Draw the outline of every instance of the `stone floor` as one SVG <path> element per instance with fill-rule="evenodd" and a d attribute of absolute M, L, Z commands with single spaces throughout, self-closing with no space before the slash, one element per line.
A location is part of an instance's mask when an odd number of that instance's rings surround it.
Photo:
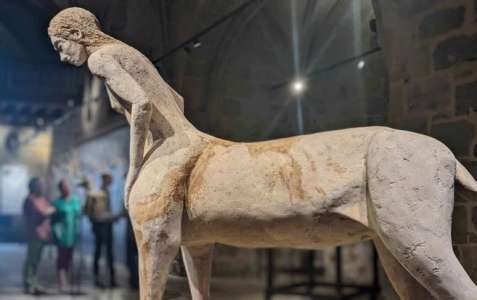
<path fill-rule="evenodd" d="M 50 295 L 39 297 L 28 296 L 21 293 L 21 289 L 17 287 L 11 287 L 6 290 L 0 290 L 0 299 L 5 300 L 25 300 L 42 299 L 65 300 L 73 299 L 84 300 L 118 300 L 122 299 L 133 300 L 138 299 L 137 292 L 131 291 L 125 288 L 112 289 L 108 290 L 96 290 L 89 285 L 83 287 L 80 294 L 65 295 L 55 294 L 53 289 Z M 217 282 L 212 289 L 212 299 L 249 300 L 260 300 L 264 299 L 260 287 L 252 283 L 244 284 L 238 284 L 235 282 Z M 187 283 L 181 278 L 171 278 L 165 297 L 166 300 L 189 300 L 190 298 L 187 289 Z M 303 298 L 275 297 L 276 300 L 294 299 L 298 300 Z"/>
<path fill-rule="evenodd" d="M 39 273 L 40 284 L 49 290 L 49 295 L 41 297 L 26 296 L 22 293 L 21 278 L 21 271 L 26 250 L 24 245 L 12 244 L 0 244 L 0 300 L 26 300 L 35 299 L 72 300 L 119 300 L 123 299 L 132 300 L 138 299 L 137 292 L 129 290 L 127 286 L 127 271 L 123 265 L 117 265 L 118 280 L 121 287 L 116 289 L 94 289 L 91 275 L 91 259 L 87 257 L 83 259 L 83 265 L 80 258 L 75 257 L 74 270 L 73 275 L 77 282 L 81 282 L 80 286 L 75 287 L 75 294 L 69 295 L 64 295 L 57 293 L 55 269 L 55 250 L 52 246 L 46 247 Z M 226 279 L 214 278 L 211 287 L 211 298 L 215 300 L 264 300 L 263 280 L 259 279 L 228 278 Z M 169 280 L 165 300 L 186 300 L 190 299 L 186 278 L 171 276 Z M 309 298 L 286 296 L 275 296 L 272 300 L 303 300 Z M 355 300 L 369 299 L 367 297 L 363 297 Z M 387 300 L 396 298 L 382 297 Z M 85 266 L 80 269 L 80 265 Z"/>
<path fill-rule="evenodd" d="M 84 267 L 82 272 L 78 272 L 78 266 L 75 273 L 76 279 L 81 273 L 81 282 L 80 293 L 76 295 L 61 295 L 55 292 L 56 290 L 55 266 L 54 259 L 55 254 L 53 247 L 48 247 L 44 253 L 43 259 L 40 269 L 40 283 L 50 291 L 50 295 L 36 298 L 44 299 L 65 300 L 75 299 L 82 300 L 118 300 L 123 299 L 134 300 L 138 298 L 137 293 L 126 288 L 127 276 L 126 269 L 122 266 L 118 266 L 119 281 L 122 288 L 103 290 L 95 289 L 92 284 L 90 267 L 85 267 L 91 265 L 89 259 L 85 259 Z M 22 245 L 4 244 L 0 244 L 0 300 L 23 300 L 36 299 L 35 297 L 23 295 L 21 285 L 21 271 L 26 248 Z M 221 300 L 263 300 L 263 286 L 261 280 L 215 279 L 212 284 L 212 299 Z M 170 300 L 183 300 L 190 299 L 186 279 L 178 277 L 170 277 L 165 299 Z M 287 297 L 274 297 L 274 300 L 300 300 L 305 298 L 285 296 Z M 79 265 L 78 260 L 74 264 Z"/>

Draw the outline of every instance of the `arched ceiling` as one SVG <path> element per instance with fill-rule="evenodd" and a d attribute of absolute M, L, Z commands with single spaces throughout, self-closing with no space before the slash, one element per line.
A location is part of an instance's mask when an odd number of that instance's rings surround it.
<path fill-rule="evenodd" d="M 305 102 L 305 132 L 349 125 L 366 123 L 370 104 L 364 98 L 374 99 L 383 105 L 384 85 L 382 81 L 385 74 L 379 54 L 371 60 L 366 72 L 357 72 L 354 64 L 349 68 L 339 68 L 319 78 L 311 78 L 315 71 L 376 46 L 375 37 L 369 27 L 369 21 L 374 18 L 370 0 L 351 1 L 341 0 L 262 0 L 210 32 L 201 41 L 203 46 L 188 53 L 181 51 L 163 61 L 165 75 L 186 98 L 187 115 L 202 129 L 226 137 L 242 139 L 249 137 L 253 139 L 296 134 L 296 109 L 288 102 L 288 89 L 273 87 L 284 86 L 298 74 L 310 77 L 313 88 L 309 89 Z M 20 79 L 6 88 L 0 87 L 0 123 L 3 116 L 9 114 L 11 107 L 33 103 L 39 104 L 41 111 L 33 112 L 30 121 L 46 109 L 40 107 L 46 103 L 54 108 L 46 111 L 63 111 L 67 99 L 80 99 L 85 72 L 59 63 L 46 35 L 48 20 L 63 7 L 76 6 L 87 8 L 97 15 L 105 31 L 137 48 L 152 60 L 156 59 L 169 49 L 195 34 L 247 0 L 166 0 L 111 0 L 107 1 L 87 0 L 6 0 L 0 2 L 0 10 L 10 12 L 0 16 L 0 66 L 4 66 L 0 76 L 31 74 L 22 79 L 25 84 L 19 85 Z M 290 130 L 274 129 L 270 121 L 279 115 L 278 121 Z M 343 124 L 345 119 L 354 120 L 349 124 Z M 59 75 L 53 80 L 47 80 L 54 74 Z M 27 111 L 19 107 L 18 114 Z M 376 115 L 383 114 L 384 107 Z"/>

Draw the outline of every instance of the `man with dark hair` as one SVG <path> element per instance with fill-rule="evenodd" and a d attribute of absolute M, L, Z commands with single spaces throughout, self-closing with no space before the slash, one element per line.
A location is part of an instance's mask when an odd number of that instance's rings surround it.
<path fill-rule="evenodd" d="M 104 283 L 99 278 L 99 262 L 104 246 L 106 250 L 107 265 L 109 269 L 109 281 L 111 287 L 117 287 L 114 265 L 113 244 L 113 224 L 118 217 L 112 214 L 111 210 L 110 195 L 109 188 L 112 182 L 112 177 L 108 172 L 101 175 L 102 183 L 100 191 L 94 192 L 91 191 L 88 183 L 82 183 L 87 192 L 87 197 L 85 207 L 85 213 L 89 218 L 91 222 L 93 231 L 95 238 L 94 267 L 94 275 L 95 285 L 99 287 L 104 287 Z"/>
<path fill-rule="evenodd" d="M 24 202 L 23 208 L 23 212 L 25 224 L 26 237 L 28 242 L 26 259 L 24 264 L 23 277 L 24 291 L 28 294 L 38 295 L 46 293 L 39 286 L 37 280 L 37 269 L 40 262 L 44 243 L 50 239 L 50 216 L 55 212 L 54 208 L 43 195 L 43 185 L 41 181 L 38 177 L 34 177 L 29 182 L 29 194 Z"/>

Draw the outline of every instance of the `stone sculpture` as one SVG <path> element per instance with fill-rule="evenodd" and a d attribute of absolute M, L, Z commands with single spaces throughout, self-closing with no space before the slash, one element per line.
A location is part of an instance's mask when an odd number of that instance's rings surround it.
<path fill-rule="evenodd" d="M 129 209 L 140 254 L 140 283 L 141 299 L 162 299 L 170 265 L 181 246 L 193 300 L 208 299 L 213 245 L 219 243 L 243 247 L 288 247 L 312 249 L 372 239 L 376 245 L 382 262 L 391 281 L 402 299 L 476 299 L 477 289 L 453 253 L 451 238 L 451 223 L 455 179 L 470 191 L 477 191 L 477 183 L 446 146 L 434 139 L 423 135 L 381 127 L 358 128 L 307 135 L 256 143 L 237 143 L 215 138 L 199 131 L 186 119 L 180 106 L 181 98 L 164 82 L 148 59 L 135 49 L 101 32 L 97 19 L 85 9 L 71 8 L 59 13 L 50 23 L 49 35 L 62 60 L 78 66 L 87 61 L 92 73 L 104 79 L 110 93 L 111 105 L 126 116 L 131 126 L 131 167 L 127 188 Z"/>

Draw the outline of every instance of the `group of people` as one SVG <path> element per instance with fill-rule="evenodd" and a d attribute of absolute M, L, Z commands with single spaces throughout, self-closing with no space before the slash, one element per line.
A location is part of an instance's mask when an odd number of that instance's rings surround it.
<path fill-rule="evenodd" d="M 23 272 L 23 281 L 25 293 L 36 295 L 47 293 L 38 283 L 37 272 L 44 246 L 51 242 L 56 246 L 57 252 L 56 265 L 60 292 L 70 292 L 71 288 L 69 276 L 73 258 L 73 252 L 79 236 L 80 228 L 80 218 L 83 213 L 89 217 L 95 239 L 94 264 L 93 268 L 94 280 L 96 287 L 117 287 L 113 253 L 113 223 L 124 215 L 123 213 L 116 215 L 112 214 L 109 187 L 112 182 L 112 176 L 106 173 L 102 175 L 102 182 L 100 190 L 96 191 L 92 190 L 88 181 L 84 179 L 80 186 L 86 190 L 86 200 L 83 207 L 77 196 L 73 195 L 66 180 L 62 180 L 58 183 L 59 195 L 57 199 L 50 201 L 45 197 L 43 183 L 39 177 L 32 178 L 29 183 L 29 193 L 24 202 L 23 209 L 27 242 L 27 252 Z M 103 249 L 106 250 L 106 263 L 109 273 L 109 285 L 100 280 L 99 263 Z"/>

